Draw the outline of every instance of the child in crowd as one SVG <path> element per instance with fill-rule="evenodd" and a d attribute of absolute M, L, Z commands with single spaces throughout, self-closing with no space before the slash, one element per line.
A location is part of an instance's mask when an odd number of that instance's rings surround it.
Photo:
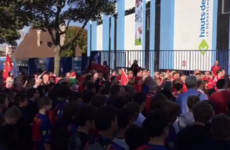
<path fill-rule="evenodd" d="M 168 136 L 166 140 L 165 146 L 170 150 L 175 150 L 176 148 L 176 136 L 177 134 L 175 129 L 173 125 L 173 124 L 176 120 L 179 113 L 180 107 L 175 103 L 171 101 L 169 101 L 165 102 L 162 106 L 162 111 L 166 112 L 168 116 L 169 124 L 169 132 Z"/>
<path fill-rule="evenodd" d="M 213 115 L 213 107 L 208 103 L 204 101 L 201 101 L 194 105 L 194 106 L 192 109 L 193 116 L 195 121 L 193 125 L 189 126 L 186 127 L 179 132 L 177 136 L 177 150 L 192 150 L 197 147 L 202 146 L 202 144 L 208 141 L 210 141 L 211 137 L 211 132 L 206 126 L 206 125 L 210 120 Z"/>
<path fill-rule="evenodd" d="M 17 134 L 17 129 L 15 125 L 16 123 L 17 125 L 17 121 L 21 119 L 22 115 L 20 110 L 16 106 L 12 106 L 5 112 L 4 119 L 4 123 L 2 127 L 1 125 L 0 132 L 0 149 L 6 150 L 15 149 L 17 148 L 18 138 L 19 138 Z"/>
<path fill-rule="evenodd" d="M 127 131 L 125 133 L 125 141 L 129 148 L 129 150 L 135 150 L 139 147 L 143 145 L 149 141 L 149 138 L 145 132 L 142 127 L 139 127 L 134 125 L 127 129 Z"/>
<path fill-rule="evenodd" d="M 139 92 L 135 94 L 133 101 L 135 102 L 140 106 L 139 115 L 137 119 L 134 123 L 134 125 L 139 126 L 141 127 L 143 122 L 145 119 L 145 118 L 142 113 L 143 109 L 144 111 L 145 106 L 146 94 L 141 92 Z"/>
<path fill-rule="evenodd" d="M 149 142 L 136 149 L 139 150 L 167 150 L 164 145 L 165 145 L 165 141 L 168 136 L 169 129 L 168 126 L 169 125 L 168 116 L 164 111 L 159 110 L 155 110 L 148 114 L 147 118 L 146 119 L 143 123 L 143 128 L 150 138 Z"/>
<path fill-rule="evenodd" d="M 183 85 L 180 83 L 176 83 L 174 86 L 175 91 L 173 93 L 174 97 L 176 98 L 182 93 L 183 89 Z"/>
<path fill-rule="evenodd" d="M 103 149 L 110 150 L 116 149 L 117 150 L 125 150 L 124 148 L 113 142 L 113 136 L 114 134 L 117 130 L 117 111 L 114 107 L 110 106 L 103 106 L 98 109 L 96 113 L 94 123 L 95 121 L 95 125 L 98 130 L 98 136 L 95 137 L 95 139 L 89 140 L 89 141 L 86 145 L 85 150 L 92 150 L 99 146 L 100 147 Z"/>
<path fill-rule="evenodd" d="M 0 115 L 3 116 L 5 111 L 8 107 L 9 103 L 8 99 L 8 95 L 5 93 L 0 93 Z"/>
<path fill-rule="evenodd" d="M 194 123 L 194 119 L 192 111 L 192 109 L 196 103 L 198 103 L 200 100 L 201 99 L 197 96 L 189 96 L 187 101 L 187 105 L 189 110 L 189 112 L 181 114 L 180 115 L 178 119 L 177 126 L 178 124 L 179 130 L 180 130 L 184 129 L 186 126 L 193 125 Z"/>
<path fill-rule="evenodd" d="M 51 143 L 51 125 L 48 117 L 46 114 L 52 107 L 52 101 L 47 97 L 42 97 L 38 102 L 39 113 L 35 116 L 33 123 L 32 132 L 32 136 L 34 143 L 34 148 L 37 150 L 50 150 L 51 148 L 50 141 Z"/>
<path fill-rule="evenodd" d="M 70 137 L 68 146 L 68 150 L 77 150 L 75 149 L 83 150 L 86 144 L 89 140 L 89 130 L 93 129 L 95 128 L 94 124 L 94 120 L 96 111 L 96 107 L 94 107 L 90 105 L 86 104 L 82 104 L 81 107 L 80 105 L 76 114 L 76 116 L 74 120 L 76 126 L 78 127 L 76 132 Z M 78 141 L 80 142 L 75 142 Z M 83 114 L 85 115 L 82 115 Z"/>
<path fill-rule="evenodd" d="M 131 112 L 125 108 L 124 108 L 120 110 L 119 111 L 117 117 L 117 119 L 119 131 L 116 137 L 113 141 L 115 143 L 122 147 L 126 150 L 129 150 L 129 148 L 125 141 L 125 133 L 127 130 L 133 123 L 136 118 L 135 114 L 131 114 Z"/>

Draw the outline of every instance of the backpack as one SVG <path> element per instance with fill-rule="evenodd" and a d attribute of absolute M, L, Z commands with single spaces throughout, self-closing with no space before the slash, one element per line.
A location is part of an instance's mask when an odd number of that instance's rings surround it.
<path fill-rule="evenodd" d="M 69 140 L 68 146 L 68 150 L 83 150 L 81 141 L 80 136 L 78 132 L 77 132 L 71 136 Z"/>

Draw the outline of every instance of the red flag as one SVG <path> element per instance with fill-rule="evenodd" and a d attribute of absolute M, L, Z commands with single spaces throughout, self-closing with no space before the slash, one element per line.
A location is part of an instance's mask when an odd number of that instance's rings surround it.
<path fill-rule="evenodd" d="M 122 69 L 121 74 L 121 85 L 127 85 L 128 83 L 128 78 L 125 72 L 124 73 L 124 69 Z"/>
<path fill-rule="evenodd" d="M 3 72 L 3 78 L 6 79 L 9 75 L 9 73 L 13 68 L 11 61 L 11 60 L 8 54 L 6 56 L 5 64 Z"/>

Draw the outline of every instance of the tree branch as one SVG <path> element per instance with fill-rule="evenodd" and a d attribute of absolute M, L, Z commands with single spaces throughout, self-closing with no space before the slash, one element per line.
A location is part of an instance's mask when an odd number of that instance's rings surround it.
<path fill-rule="evenodd" d="M 75 37 L 62 47 L 62 49 L 64 49 L 68 48 L 71 44 L 77 40 L 82 33 L 89 20 L 90 19 L 86 20 L 82 27 L 78 32 Z"/>
<path fill-rule="evenodd" d="M 49 24 L 49 22 L 48 18 L 44 13 L 45 19 L 45 27 L 48 31 L 52 40 L 55 45 L 57 45 L 56 39 L 53 34 L 52 29 Z"/>

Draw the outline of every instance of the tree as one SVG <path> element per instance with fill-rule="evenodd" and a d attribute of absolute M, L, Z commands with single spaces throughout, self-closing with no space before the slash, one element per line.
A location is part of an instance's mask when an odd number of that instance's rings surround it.
<path fill-rule="evenodd" d="M 82 33 L 77 40 L 70 45 L 68 46 L 70 47 L 66 47 L 66 49 L 62 49 L 61 52 L 60 56 L 63 57 L 73 57 L 75 56 L 75 52 L 77 45 L 81 50 L 81 52 L 83 55 L 86 54 L 87 50 L 87 31 L 85 30 L 83 30 Z M 66 46 L 65 45 L 69 43 L 81 29 L 80 27 L 70 26 L 66 32 L 65 36 L 64 47 Z"/>
<path fill-rule="evenodd" d="M 59 76 L 60 62 L 60 55 L 61 51 L 69 48 L 81 35 L 85 27 L 90 20 L 95 21 L 101 20 L 102 14 L 111 15 L 115 14 L 115 4 L 116 4 L 115 0 L 31 0 L 24 3 L 23 11 L 27 12 L 28 16 L 32 16 L 31 21 L 32 27 L 38 29 L 47 30 L 51 37 L 52 41 L 55 46 L 54 53 L 55 62 L 54 65 L 54 73 Z M 60 37 L 68 31 L 69 26 L 70 22 L 78 22 L 82 23 L 82 27 L 69 42 L 64 45 L 60 45 Z M 59 26 L 63 24 L 67 25 L 66 26 L 66 30 L 62 30 Z"/>
<path fill-rule="evenodd" d="M 25 25 L 28 25 L 29 21 L 29 15 L 25 15 L 26 13 L 27 12 L 21 11 L 21 9 L 24 3 L 22 2 L 24 1 L 4 0 L 0 0 L 0 44 L 5 43 L 7 43 L 13 46 L 17 45 L 16 40 L 20 38 L 20 35 L 19 30 L 23 28 L 24 28 Z"/>

